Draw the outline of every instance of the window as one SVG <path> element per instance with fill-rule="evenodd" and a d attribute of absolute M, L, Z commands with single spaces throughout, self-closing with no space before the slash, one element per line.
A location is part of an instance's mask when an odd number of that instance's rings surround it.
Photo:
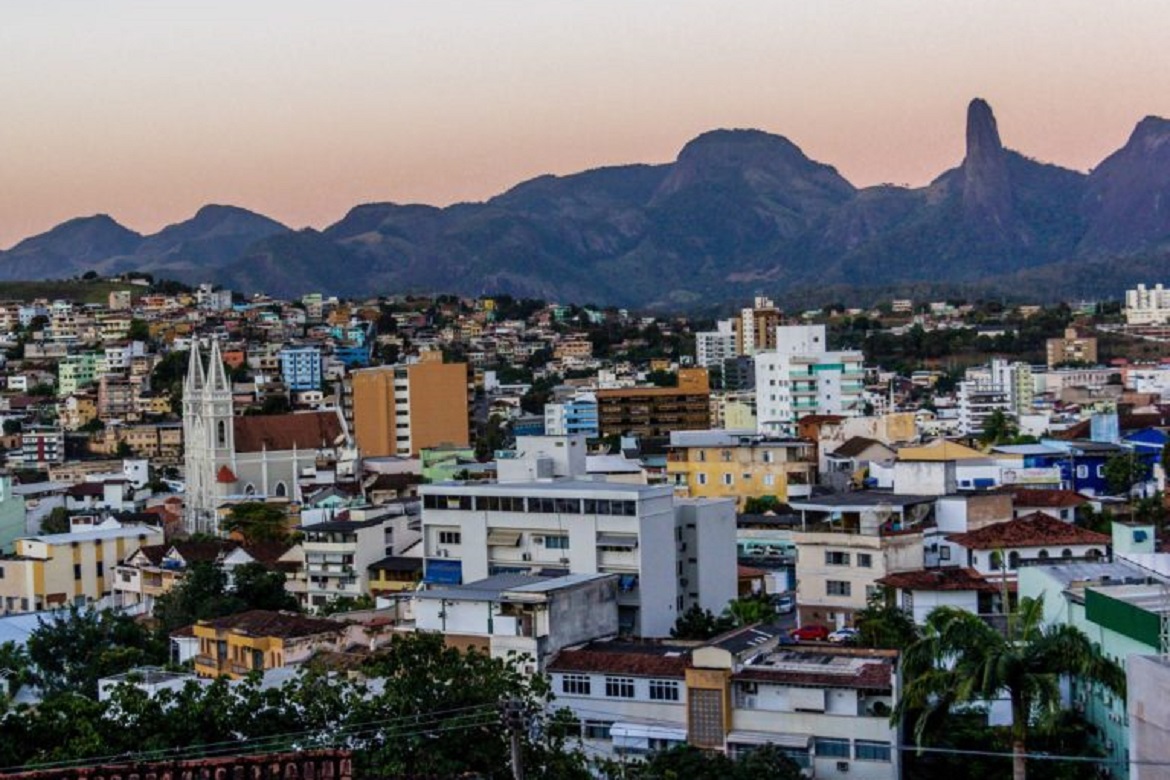
<path fill-rule="evenodd" d="M 439 544 L 461 544 L 461 533 L 457 531 L 439 531 Z"/>
<path fill-rule="evenodd" d="M 678 701 L 680 697 L 678 682 L 667 680 L 651 680 L 649 684 L 649 696 L 652 701 Z"/>
<path fill-rule="evenodd" d="M 99 560 L 96 564 L 96 573 L 98 577 L 104 577 L 104 562 Z"/>
<path fill-rule="evenodd" d="M 4 567 L 0 567 L 0 579 L 4 579 L 5 575 Z"/>
<path fill-rule="evenodd" d="M 818 758 L 850 758 L 850 743 L 849 739 L 827 738 L 818 737 L 814 739 L 814 749 L 815 753 Z"/>
<path fill-rule="evenodd" d="M 588 675 L 578 674 L 565 674 L 562 678 L 562 693 L 573 695 L 587 696 L 591 694 L 591 679 Z"/>
<path fill-rule="evenodd" d="M 586 739 L 607 740 L 611 738 L 610 733 L 612 722 L 602 721 L 585 721 L 584 730 L 584 735 Z"/>
<path fill-rule="evenodd" d="M 700 485 L 707 485 L 707 475 L 704 473 L 699 473 L 697 476 L 697 483 Z"/>
<path fill-rule="evenodd" d="M 989 556 L 989 567 L 994 570 L 999 570 L 1003 568 L 1003 557 L 999 551 L 992 551 Z"/>
<path fill-rule="evenodd" d="M 770 451 L 765 451 L 763 454 L 763 463 L 774 463 L 774 453 Z"/>
<path fill-rule="evenodd" d="M 80 580 L 82 577 L 82 568 L 80 564 L 74 564 L 73 568 L 74 576 L 74 580 Z"/>
<path fill-rule="evenodd" d="M 945 546 L 940 546 L 938 552 L 940 561 L 949 561 L 951 558 L 951 547 L 943 545 Z"/>
<path fill-rule="evenodd" d="M 771 487 L 775 485 L 775 475 L 771 474 L 766 474 L 763 478 L 763 482 L 765 486 Z"/>
<path fill-rule="evenodd" d="M 566 535 L 558 535 L 554 536 L 545 536 L 545 544 L 546 548 L 551 549 L 564 550 L 569 549 L 569 537 Z"/>
<path fill-rule="evenodd" d="M 851 595 L 851 583 L 847 581 L 826 580 L 826 593 L 831 596 L 845 596 L 847 597 Z"/>
<path fill-rule="evenodd" d="M 734 481 L 733 475 L 729 473 L 724 473 L 722 476 L 722 483 L 726 486 L 733 485 Z"/>
<path fill-rule="evenodd" d="M 825 561 L 826 565 L 835 566 L 848 566 L 850 563 L 850 557 L 849 553 L 837 551 L 825 551 Z"/>
<path fill-rule="evenodd" d="M 607 677 L 605 681 L 605 695 L 610 698 L 622 698 L 633 699 L 635 694 L 634 682 L 633 678 L 619 677 Z"/>
<path fill-rule="evenodd" d="M 1019 565 L 1020 557 L 1018 552 L 1012 550 L 1008 557 L 1008 563 L 1009 569 L 1013 570 L 1018 569 Z"/>
<path fill-rule="evenodd" d="M 1065 548 L 1062 552 L 1062 558 L 1072 558 L 1072 553 L 1071 549 Z"/>
<path fill-rule="evenodd" d="M 887 762 L 891 761 L 890 754 L 890 742 L 885 742 L 862 740 L 856 740 L 854 744 L 855 748 L 855 760 L 863 760 Z"/>
<path fill-rule="evenodd" d="M 865 568 L 872 568 L 873 563 L 871 554 L 862 553 L 858 553 L 857 558 L 857 566 Z"/>

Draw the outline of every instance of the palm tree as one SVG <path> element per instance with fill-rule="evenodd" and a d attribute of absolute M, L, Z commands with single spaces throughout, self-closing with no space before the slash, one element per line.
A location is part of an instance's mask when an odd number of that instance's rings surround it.
<path fill-rule="evenodd" d="M 924 734 L 948 714 L 952 706 L 973 702 L 989 702 L 1006 696 L 1010 701 L 1012 717 L 1011 735 L 1014 780 L 1026 780 L 1026 757 L 1029 720 L 1042 712 L 1054 713 L 1060 706 L 1059 679 L 1069 674 L 1104 686 L 1116 694 L 1124 697 L 1125 675 L 1120 666 L 1104 657 L 1080 629 L 1064 624 L 1046 626 L 1043 622 L 1043 599 L 1021 599 L 1017 613 L 1009 618 L 1006 635 L 996 631 L 974 614 L 954 607 L 939 607 L 928 614 L 922 637 L 906 650 L 903 669 L 907 682 L 893 717 L 897 719 L 910 712 L 918 713 L 913 729 L 916 743 L 922 745 Z"/>

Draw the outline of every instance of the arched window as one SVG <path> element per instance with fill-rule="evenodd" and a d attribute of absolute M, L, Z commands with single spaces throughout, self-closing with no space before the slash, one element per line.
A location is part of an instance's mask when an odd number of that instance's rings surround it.
<path fill-rule="evenodd" d="M 288 490 L 285 482 L 281 481 L 276 484 L 275 488 L 274 493 L 276 497 L 286 497 L 288 494 Z"/>
<path fill-rule="evenodd" d="M 1063 549 L 1061 554 L 1062 558 L 1068 559 L 1072 557 L 1072 551 L 1068 548 Z"/>
<path fill-rule="evenodd" d="M 998 570 L 1003 568 L 1003 559 L 1001 554 L 997 551 L 991 551 L 989 558 L 989 564 L 991 569 Z"/>
<path fill-rule="evenodd" d="M 1102 554 L 1100 550 L 1096 548 L 1091 548 L 1087 553 L 1087 557 L 1091 559 L 1095 559 L 1101 557 Z"/>
<path fill-rule="evenodd" d="M 1047 550 L 1041 549 L 1038 554 L 1038 559 L 1045 560 L 1049 559 L 1049 554 Z"/>
<path fill-rule="evenodd" d="M 1020 557 L 1018 552 L 1013 551 L 1009 553 L 1008 559 L 1008 563 L 1009 569 L 1014 570 L 1019 567 L 1019 563 Z"/>
<path fill-rule="evenodd" d="M 217 446 L 222 447 L 226 446 L 226 422 L 221 420 L 217 424 Z"/>
<path fill-rule="evenodd" d="M 254 484 L 250 482 L 246 486 L 244 492 L 245 496 L 254 496 L 256 493 L 256 489 Z"/>

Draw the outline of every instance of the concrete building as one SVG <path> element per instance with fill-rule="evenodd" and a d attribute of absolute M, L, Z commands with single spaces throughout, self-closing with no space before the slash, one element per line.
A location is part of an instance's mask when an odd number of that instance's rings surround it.
<path fill-rule="evenodd" d="M 200 649 L 194 660 L 194 670 L 198 676 L 208 678 L 226 676 L 232 679 L 240 679 L 255 671 L 263 672 L 272 669 L 299 664 L 309 659 L 318 650 L 344 650 L 345 624 L 335 621 L 308 617 L 292 613 L 252 610 L 226 617 L 199 621 L 192 627 Z"/>
<path fill-rule="evenodd" d="M 112 595 L 114 569 L 135 546 L 163 543 L 163 532 L 157 527 L 113 522 L 88 530 L 65 533 L 23 537 L 15 540 L 15 554 L 0 558 L 0 612 L 7 614 L 38 611 L 66 606 L 91 604 Z"/>
<path fill-rule="evenodd" d="M 302 546 L 304 551 L 307 582 L 307 606 L 316 612 L 338 598 L 353 598 L 370 593 L 370 565 L 394 553 L 391 527 L 394 517 L 388 514 L 365 520 L 337 520 L 302 526 L 299 530 L 304 536 Z"/>
<path fill-rule="evenodd" d="M 664 436 L 675 430 L 700 430 L 709 428 L 709 379 L 706 369 L 697 368 L 687 369 L 679 369 L 677 387 L 651 387 L 605 388 L 597 390 L 599 432 L 601 436 L 628 435 L 643 437 Z"/>
<path fill-rule="evenodd" d="M 1049 369 L 1053 369 L 1062 364 L 1074 363 L 1082 365 L 1096 365 L 1098 361 L 1097 341 L 1096 337 L 1085 337 L 1079 336 L 1076 328 L 1067 328 L 1062 338 L 1051 338 L 1046 340 L 1046 364 Z"/>
<path fill-rule="evenodd" d="M 552 436 L 582 434 L 588 437 L 597 437 L 599 433 L 598 418 L 598 406 L 596 396 L 592 393 L 579 393 L 570 400 L 560 403 L 546 403 L 544 410 L 544 434 Z"/>
<path fill-rule="evenodd" d="M 725 497 L 736 499 L 741 509 L 747 498 L 773 496 L 786 503 L 790 497 L 807 496 L 816 482 L 815 449 L 812 443 L 797 439 L 779 439 L 760 436 L 751 430 L 672 431 L 667 458 L 667 476 L 679 496 L 701 498 Z"/>
<path fill-rule="evenodd" d="M 618 634 L 618 575 L 576 574 L 548 577 L 519 573 L 497 575 L 463 585 L 432 588 L 415 594 L 415 626 L 417 630 L 441 632 L 449 644 L 459 647 L 477 647 L 494 657 L 504 659 L 510 654 L 527 655 L 533 662 L 532 672 L 542 672 L 548 659 L 565 647 Z"/>
<path fill-rule="evenodd" d="M 808 415 L 860 416 L 863 412 L 862 397 L 864 391 L 863 354 L 859 351 L 828 351 L 825 325 L 780 326 L 777 330 L 775 351 L 757 353 L 755 359 L 757 412 L 759 433 L 774 434 L 792 434 L 797 420 Z"/>
<path fill-rule="evenodd" d="M 288 389 L 295 392 L 321 389 L 323 378 L 321 349 L 315 346 L 300 345 L 286 347 L 279 352 L 281 375 L 284 383 Z"/>
<path fill-rule="evenodd" d="M 696 343 L 696 365 L 705 368 L 721 367 L 724 361 L 739 354 L 737 346 L 737 336 L 731 320 L 716 321 L 716 330 L 699 332 L 695 333 Z"/>
<path fill-rule="evenodd" d="M 468 405 L 468 380 L 466 363 L 441 363 L 441 353 L 437 358 L 414 363 L 365 369 L 352 373 L 354 428 L 358 447 L 365 457 L 417 456 L 421 449 L 446 445 L 467 447 L 470 443 Z"/>
<path fill-rule="evenodd" d="M 780 631 L 772 626 L 742 628 L 699 646 L 668 642 L 654 644 L 618 640 L 594 642 L 562 651 L 548 666 L 557 705 L 566 707 L 581 720 L 582 739 L 589 751 L 618 758 L 640 756 L 675 745 L 686 744 L 736 757 L 767 743 L 775 746 L 795 761 L 810 776 L 821 778 L 861 777 L 870 780 L 891 780 L 900 776 L 896 729 L 888 720 L 900 688 L 895 651 L 822 646 L 780 646 Z"/>
<path fill-rule="evenodd" d="M 781 323 L 781 313 L 772 300 L 762 296 L 756 296 L 752 306 L 741 309 L 739 316 L 731 320 L 732 327 L 735 337 L 735 354 L 749 356 L 776 348 L 777 329 Z"/>
<path fill-rule="evenodd" d="M 712 499 L 675 506 L 671 488 L 570 480 L 487 484 L 422 485 L 425 581 L 439 585 L 463 584 L 501 573 L 530 572 L 619 575 L 618 605 L 621 632 L 649 636 L 667 636 L 678 615 L 695 603 L 718 614 L 736 595 L 736 575 L 734 503 Z"/>
<path fill-rule="evenodd" d="M 1124 316 L 1127 324 L 1132 325 L 1155 325 L 1170 322 L 1170 289 L 1165 288 L 1159 283 L 1152 288 L 1148 288 L 1143 284 L 1138 284 L 1136 288 L 1127 290 L 1125 296 Z"/>
<path fill-rule="evenodd" d="M 14 545 L 16 540 L 27 533 L 26 518 L 26 502 L 24 496 L 14 492 L 12 475 L 5 473 L 0 473 L 0 556 L 14 551 Z"/>
<path fill-rule="evenodd" d="M 982 432 L 987 419 L 997 411 L 1014 418 L 1030 413 L 1033 407 L 1034 395 L 1034 381 L 1031 366 L 1025 363 L 993 359 L 989 365 L 967 370 L 964 381 L 960 382 L 957 393 L 959 408 L 959 424 L 961 432 L 967 435 L 974 435 Z"/>

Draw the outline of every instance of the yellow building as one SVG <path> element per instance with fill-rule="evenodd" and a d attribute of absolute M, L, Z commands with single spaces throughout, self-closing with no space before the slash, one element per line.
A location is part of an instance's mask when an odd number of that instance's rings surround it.
<path fill-rule="evenodd" d="M 0 615 L 38 611 L 75 604 L 83 605 L 111 595 L 115 568 L 127 553 L 139 546 L 160 544 L 164 541 L 161 528 L 137 525 L 96 527 L 85 531 L 27 537 L 16 540 L 14 555 L 0 558 Z"/>
<path fill-rule="evenodd" d="M 706 431 L 677 431 L 672 433 L 667 459 L 667 480 L 674 485 L 676 494 L 686 497 L 699 498 L 729 497 L 737 499 L 741 509 L 746 499 L 773 496 L 784 503 L 791 497 L 809 495 L 816 476 L 814 445 L 809 442 L 793 439 L 770 439 L 748 431 L 710 430 Z"/>
<path fill-rule="evenodd" d="M 192 628 L 200 650 L 194 659 L 194 669 L 197 675 L 212 678 L 222 676 L 238 679 L 254 671 L 261 672 L 307 661 L 318 650 L 341 650 L 344 645 L 345 625 L 336 621 L 308 617 L 292 613 L 261 610 L 253 610 L 226 617 L 200 621 Z"/>
<path fill-rule="evenodd" d="M 369 593 L 375 597 L 416 590 L 423 574 L 421 558 L 398 556 L 390 556 L 375 562 L 368 567 L 369 581 Z"/>
<path fill-rule="evenodd" d="M 354 430 L 359 450 L 366 457 L 417 456 L 421 449 L 443 445 L 466 446 L 470 444 L 468 405 L 468 375 L 465 363 L 442 364 L 440 355 L 438 359 L 428 359 L 415 364 L 388 366 L 355 371 L 352 378 Z"/>

